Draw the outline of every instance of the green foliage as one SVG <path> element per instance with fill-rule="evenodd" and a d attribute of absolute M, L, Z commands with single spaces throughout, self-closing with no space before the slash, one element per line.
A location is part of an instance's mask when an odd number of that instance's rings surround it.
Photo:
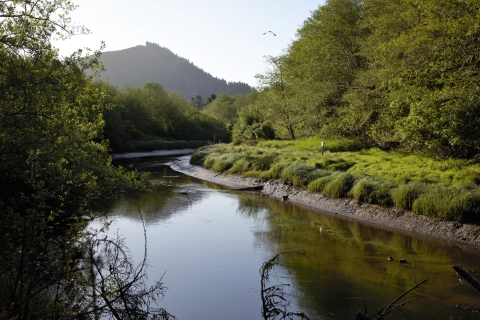
<path fill-rule="evenodd" d="M 250 105 L 245 107 L 238 112 L 239 116 L 238 120 L 235 124 L 233 128 L 233 137 L 239 139 L 240 141 L 247 140 L 267 139 L 271 139 L 275 138 L 275 133 L 270 123 L 266 118 L 265 114 L 258 106 L 254 105 Z"/>
<path fill-rule="evenodd" d="M 93 286 L 98 285 L 99 277 L 89 281 L 84 277 L 85 268 L 80 268 L 80 261 L 87 262 L 82 245 L 86 240 L 85 228 L 88 220 L 93 219 L 105 211 L 113 198 L 120 193 L 144 188 L 143 179 L 135 172 L 131 172 L 112 166 L 107 142 L 102 137 L 105 124 L 102 113 L 117 93 L 114 89 L 95 86 L 85 74 L 85 69 L 93 69 L 94 74 L 100 69 L 98 54 L 85 56 L 79 51 L 66 58 L 59 58 L 57 50 L 51 46 L 51 37 L 68 37 L 83 29 L 71 26 L 69 15 L 74 6 L 70 1 L 0 1 L 0 151 L 0 231 L 2 244 L 0 248 L 0 299 L 1 319 L 73 319 L 79 316 L 89 318 L 102 313 L 106 316 L 116 308 L 121 308 L 126 300 L 107 307 L 103 298 L 111 298 L 98 293 L 98 301 L 92 298 Z M 135 312 L 151 300 L 143 291 L 142 283 L 135 281 L 130 286 L 142 302 L 134 307 Z M 126 283 L 122 276 L 110 274 L 109 293 Z M 113 123 L 119 119 L 110 114 Z M 111 130 L 112 136 L 122 133 Z M 137 280 L 145 277 L 137 273 Z"/>
<path fill-rule="evenodd" d="M 113 152 L 149 151 L 158 148 L 166 148 L 171 149 L 172 143 L 164 143 L 165 139 L 207 141 L 216 142 L 221 141 L 226 142 L 230 141 L 230 134 L 221 121 L 204 113 L 199 112 L 189 106 L 186 100 L 177 92 L 166 92 L 160 84 L 154 83 L 147 83 L 141 88 L 127 88 L 121 90 L 107 83 L 96 81 L 94 86 L 105 91 L 108 105 L 103 112 L 106 124 L 104 135 L 109 141 Z M 155 137 L 156 142 L 145 142 L 149 136 Z M 199 146 L 197 141 L 193 146 Z M 176 143 L 181 146 L 181 142 Z"/>

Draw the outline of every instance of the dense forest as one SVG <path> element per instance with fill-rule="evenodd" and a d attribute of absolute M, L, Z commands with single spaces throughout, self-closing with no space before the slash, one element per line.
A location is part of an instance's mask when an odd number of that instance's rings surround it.
<path fill-rule="evenodd" d="M 270 70 L 257 76 L 260 84 L 258 99 L 239 114 L 242 123 L 237 124 L 236 138 L 267 137 L 268 133 L 251 134 L 261 128 L 271 127 L 279 138 L 291 139 L 313 135 L 353 137 L 361 139 L 366 146 L 375 146 L 385 149 L 399 148 L 435 154 L 440 157 L 472 157 L 478 154 L 480 145 L 480 25 L 480 2 L 473 0 L 328 0 L 325 5 L 315 10 L 298 31 L 297 37 L 281 56 L 265 58 Z"/>
<path fill-rule="evenodd" d="M 149 82 L 160 83 L 165 90 L 179 92 L 188 100 L 199 95 L 203 97 L 224 92 L 231 95 L 241 93 L 248 93 L 253 89 L 247 84 L 239 82 L 230 82 L 214 77 L 196 66 L 188 60 L 175 54 L 168 49 L 153 43 L 147 42 L 145 46 L 141 45 L 134 47 L 117 51 L 103 52 L 100 59 L 106 69 L 100 75 L 102 80 L 108 80 L 109 83 L 121 87 L 127 85 L 131 87 L 140 87 Z"/>

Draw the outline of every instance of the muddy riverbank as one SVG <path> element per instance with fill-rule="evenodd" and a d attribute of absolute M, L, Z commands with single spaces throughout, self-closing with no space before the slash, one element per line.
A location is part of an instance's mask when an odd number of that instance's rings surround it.
<path fill-rule="evenodd" d="M 364 221 L 368 223 L 380 225 L 385 227 L 447 240 L 480 246 L 480 226 L 431 218 L 395 208 L 359 203 L 351 199 L 334 199 L 326 197 L 318 193 L 303 190 L 281 180 L 272 180 L 266 181 L 254 178 L 226 174 L 214 172 L 189 163 L 190 156 L 184 156 L 173 161 L 169 164 L 174 170 L 205 180 L 223 185 L 233 189 L 242 189 L 249 188 L 258 189 L 262 195 L 315 208 L 322 211 Z"/>

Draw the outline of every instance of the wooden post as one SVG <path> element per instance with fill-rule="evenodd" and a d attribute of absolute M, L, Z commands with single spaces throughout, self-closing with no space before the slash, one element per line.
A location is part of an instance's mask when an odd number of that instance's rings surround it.
<path fill-rule="evenodd" d="M 324 143 L 322 140 L 321 145 L 322 155 L 324 155 Z"/>

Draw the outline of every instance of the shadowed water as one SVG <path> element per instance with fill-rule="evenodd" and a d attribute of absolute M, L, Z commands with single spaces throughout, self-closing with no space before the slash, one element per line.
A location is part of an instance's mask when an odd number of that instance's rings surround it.
<path fill-rule="evenodd" d="M 476 319 L 480 317 L 476 310 L 480 309 L 480 295 L 468 285 L 460 282 L 451 266 L 459 265 L 475 274 L 480 270 L 480 252 L 478 248 L 376 228 L 355 221 L 343 220 L 336 216 L 249 193 L 235 192 L 173 171 L 164 164 L 165 158 L 151 158 L 139 160 L 123 160 L 121 164 L 152 173 L 149 189 L 138 196 L 126 195 L 119 200 L 111 212 L 112 223 L 110 233 L 118 232 L 125 237 L 135 259 L 141 260 L 144 244 L 143 231 L 138 209 L 142 212 L 146 225 L 148 241 L 149 277 L 152 282 L 161 277 L 168 290 L 160 305 L 179 319 L 261 319 L 260 276 L 259 271 L 261 264 L 279 252 L 291 250 L 305 251 L 306 255 L 286 254 L 273 278 L 276 283 L 289 283 L 288 297 L 291 311 L 304 311 L 312 319 L 354 319 L 357 311 L 363 311 L 366 306 L 370 314 L 385 306 L 424 278 L 429 280 L 402 300 L 419 298 L 386 319 Z M 401 264 L 398 259 L 406 259 L 407 263 Z M 396 261 L 387 261 L 391 255 Z"/>

